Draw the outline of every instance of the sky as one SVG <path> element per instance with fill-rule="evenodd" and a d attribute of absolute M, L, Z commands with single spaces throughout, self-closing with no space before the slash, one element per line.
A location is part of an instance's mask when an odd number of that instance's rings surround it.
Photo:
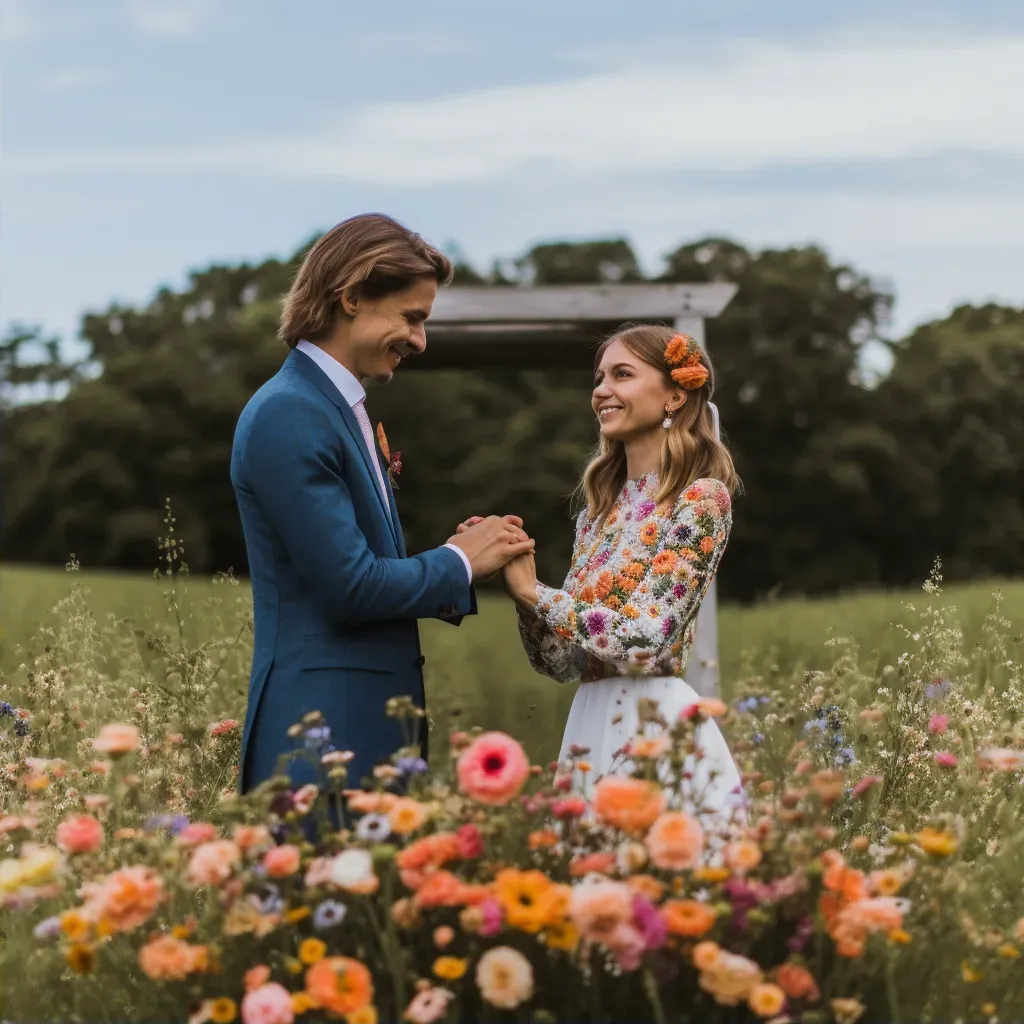
<path fill-rule="evenodd" d="M 729 237 L 752 248 L 813 243 L 896 290 L 895 335 L 966 302 L 1024 303 L 1024 5 L 1017 0 L 862 0 L 857 5 L 804 0 L 586 0 L 522 0 L 510 5 L 467 0 L 373 3 L 328 0 L 0 0 L 0 326 L 29 322 L 73 340 L 82 314 L 117 301 L 143 303 L 161 286 L 183 287 L 190 269 L 292 254 L 310 236 L 355 213 L 382 209 L 441 245 L 453 245 L 480 269 L 544 241 L 627 237 L 650 273 L 676 245 L 710 235 Z"/>

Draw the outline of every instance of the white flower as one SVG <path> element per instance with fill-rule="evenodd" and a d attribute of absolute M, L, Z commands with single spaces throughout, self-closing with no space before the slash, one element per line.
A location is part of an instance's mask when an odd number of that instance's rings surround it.
<path fill-rule="evenodd" d="M 330 870 L 330 878 L 332 883 L 347 891 L 359 894 L 367 894 L 377 891 L 379 882 L 373 870 L 372 858 L 367 851 L 359 849 L 349 849 L 332 859 Z"/>

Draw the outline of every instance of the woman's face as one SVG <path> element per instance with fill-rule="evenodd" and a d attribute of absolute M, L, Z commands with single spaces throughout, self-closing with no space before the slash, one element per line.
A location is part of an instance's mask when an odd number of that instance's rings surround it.
<path fill-rule="evenodd" d="M 595 385 L 592 395 L 592 406 L 598 418 L 601 436 L 613 440 L 623 441 L 660 429 L 667 411 L 676 411 L 686 399 L 679 389 L 668 385 L 662 372 L 645 362 L 628 350 L 620 340 L 615 340 L 604 350 L 595 377 Z"/>

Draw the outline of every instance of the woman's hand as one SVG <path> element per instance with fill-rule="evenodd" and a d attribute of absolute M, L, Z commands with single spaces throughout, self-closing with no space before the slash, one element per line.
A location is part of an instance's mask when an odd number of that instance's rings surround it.
<path fill-rule="evenodd" d="M 531 552 L 517 557 L 508 563 L 503 570 L 504 579 L 507 591 L 517 605 L 527 611 L 532 612 L 536 606 L 538 597 L 535 558 Z"/>

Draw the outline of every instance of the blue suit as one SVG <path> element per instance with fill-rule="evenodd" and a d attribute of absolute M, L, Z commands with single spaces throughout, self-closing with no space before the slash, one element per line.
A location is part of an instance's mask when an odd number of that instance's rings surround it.
<path fill-rule="evenodd" d="M 353 787 L 406 742 L 400 724 L 385 714 L 385 703 L 391 697 L 408 696 L 422 708 L 425 700 L 417 619 L 438 617 L 454 621 L 475 611 L 475 596 L 459 553 L 442 547 L 408 558 L 390 484 L 385 499 L 355 414 L 328 375 L 304 352 L 291 351 L 279 372 L 256 392 L 241 414 L 234 439 L 230 471 L 247 547 L 254 608 L 254 650 L 242 744 L 241 789 L 245 792 L 277 772 L 279 754 L 293 751 L 297 741 L 287 738 L 287 728 L 313 709 L 324 713 L 336 748 L 353 750 L 357 756 L 349 766 L 348 784 Z M 287 768 L 296 785 L 316 780 L 316 769 L 309 763 L 294 759 Z M 425 742 L 426 722 L 420 720 L 421 735 Z"/>

